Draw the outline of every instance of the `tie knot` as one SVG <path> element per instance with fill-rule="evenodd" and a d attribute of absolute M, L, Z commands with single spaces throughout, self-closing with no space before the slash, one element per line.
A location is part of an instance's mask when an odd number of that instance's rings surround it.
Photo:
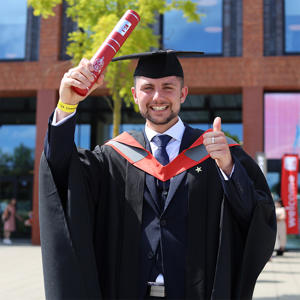
<path fill-rule="evenodd" d="M 167 143 L 168 144 L 172 137 L 168 135 L 157 135 L 153 137 L 152 141 L 159 147 L 166 147 Z"/>

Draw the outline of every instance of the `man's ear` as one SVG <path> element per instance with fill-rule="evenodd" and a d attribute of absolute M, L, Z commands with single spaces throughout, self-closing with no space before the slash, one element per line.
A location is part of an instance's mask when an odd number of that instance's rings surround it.
<path fill-rule="evenodd" d="M 135 87 L 131 87 L 131 90 L 135 103 L 138 104 L 138 100 L 137 100 Z"/>
<path fill-rule="evenodd" d="M 181 89 L 181 93 L 180 102 L 183 103 L 184 103 L 186 98 L 188 94 L 188 88 L 189 87 L 185 86 Z"/>

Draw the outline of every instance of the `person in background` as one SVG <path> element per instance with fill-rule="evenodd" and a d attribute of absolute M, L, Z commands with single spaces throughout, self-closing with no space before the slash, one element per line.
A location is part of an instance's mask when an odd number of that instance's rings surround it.
<path fill-rule="evenodd" d="M 278 256 L 282 256 L 283 255 L 285 250 L 287 237 L 286 230 L 286 212 L 282 200 L 280 200 L 275 202 L 276 215 L 277 225 L 277 233 L 275 246 L 275 250 L 277 250 L 277 254 Z"/>
<path fill-rule="evenodd" d="M 15 231 L 16 229 L 16 216 L 20 221 L 21 219 L 21 218 L 16 212 L 16 204 L 17 202 L 15 198 L 12 198 L 11 200 L 5 209 L 2 215 L 2 220 L 4 224 L 4 236 L 3 243 L 8 245 L 12 244 L 12 242 L 10 238 L 11 237 L 11 233 Z"/>

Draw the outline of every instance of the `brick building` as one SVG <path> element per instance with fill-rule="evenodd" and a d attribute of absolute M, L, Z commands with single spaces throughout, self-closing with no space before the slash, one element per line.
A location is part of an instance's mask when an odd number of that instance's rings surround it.
<path fill-rule="evenodd" d="M 238 125 L 245 150 L 254 158 L 256 153 L 265 151 L 265 95 L 269 93 L 300 93 L 300 51 L 296 45 L 294 50 L 286 50 L 286 1 L 267 0 L 219 1 L 222 6 L 222 23 L 221 52 L 216 55 L 209 55 L 199 58 L 182 58 L 182 62 L 189 91 L 191 96 L 183 108 L 182 113 L 183 120 L 195 124 L 211 124 L 215 115 L 221 115 L 224 123 Z M 31 9 L 27 10 L 25 54 L 22 59 L 9 59 L 1 58 L 0 67 L 0 125 L 28 124 L 35 125 L 35 159 L 32 184 L 32 195 L 33 220 L 32 243 L 39 244 L 38 215 L 38 178 L 39 160 L 43 147 L 43 141 L 49 116 L 56 106 L 58 99 L 58 90 L 61 78 L 71 65 L 65 54 L 66 36 L 73 24 L 64 15 L 65 7 L 61 5 L 55 8 L 55 17 L 51 17 L 47 20 L 33 17 Z M 108 105 L 104 98 L 109 101 L 109 91 L 105 88 L 100 88 L 79 108 L 79 122 L 83 125 L 89 124 L 87 145 L 92 147 L 109 136 L 111 120 L 111 113 Z M 122 112 L 123 122 L 138 125 L 144 122 L 131 108 L 124 107 Z M 280 173 L 280 161 L 278 156 L 269 160 L 268 172 Z M 298 27 L 292 27 L 300 33 L 300 11 L 298 11 Z M 84 125 L 81 132 L 85 133 Z"/>

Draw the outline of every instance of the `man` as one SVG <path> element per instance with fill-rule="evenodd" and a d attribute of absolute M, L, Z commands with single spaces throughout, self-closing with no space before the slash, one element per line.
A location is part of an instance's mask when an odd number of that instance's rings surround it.
<path fill-rule="evenodd" d="M 167 51 L 141 55 L 135 71 L 135 82 L 132 93 L 142 115 L 146 119 L 145 132 L 124 133 L 102 146 L 98 146 L 92 151 L 76 149 L 73 141 L 76 116 L 73 111 L 84 98 L 74 93 L 71 86 L 87 89 L 93 81 L 93 65 L 84 58 L 79 65 L 64 75 L 60 88 L 60 103 L 50 120 L 40 172 L 40 210 L 41 236 L 46 296 L 50 299 L 146 299 L 150 298 L 185 299 L 250 299 L 258 276 L 273 251 L 276 228 L 276 222 L 273 202 L 265 179 L 257 165 L 236 143 L 227 139 L 221 129 L 221 119 L 216 117 L 212 130 L 205 133 L 182 123 L 178 115 L 180 108 L 188 93 L 181 65 L 174 51 Z M 102 77 L 93 88 L 101 86 Z"/>

